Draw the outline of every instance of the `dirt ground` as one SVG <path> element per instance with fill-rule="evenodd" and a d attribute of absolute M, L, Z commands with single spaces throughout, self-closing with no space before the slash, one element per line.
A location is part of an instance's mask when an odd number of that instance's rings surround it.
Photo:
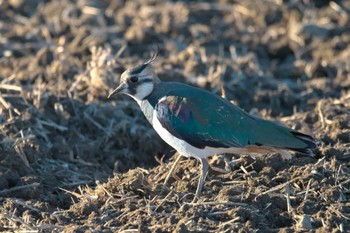
<path fill-rule="evenodd" d="M 65 0 L 59 1 L 37 0 L 0 1 L 0 232 L 7 232 L 189 232 L 350 232 L 350 1 L 302 0 L 289 1 L 271 0 L 239 1 L 163 1 L 157 0 L 121 1 Z M 127 96 L 107 100 L 107 95 L 118 84 L 120 75 L 124 70 L 147 60 L 157 44 L 161 51 L 155 64 L 159 77 L 165 81 L 180 81 L 204 88 L 220 95 L 224 89 L 227 98 L 251 113 L 314 135 L 320 142 L 315 158 L 297 154 L 291 161 L 283 160 L 279 154 L 271 154 L 255 157 L 244 155 L 218 155 L 210 159 L 211 169 L 200 200 L 191 204 L 199 176 L 199 163 L 193 159 L 184 160 L 167 188 L 161 186 L 177 154 L 159 138 L 145 119 L 136 103 Z"/>

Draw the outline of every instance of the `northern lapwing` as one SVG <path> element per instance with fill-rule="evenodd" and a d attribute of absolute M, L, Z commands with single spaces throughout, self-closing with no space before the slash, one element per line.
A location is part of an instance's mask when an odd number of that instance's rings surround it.
<path fill-rule="evenodd" d="M 175 82 L 162 82 L 158 77 L 152 63 L 158 55 L 154 54 L 150 60 L 143 64 L 126 70 L 121 76 L 119 86 L 109 94 L 108 98 L 116 94 L 126 94 L 132 97 L 139 105 L 145 116 L 162 139 L 179 152 L 179 156 L 170 170 L 165 180 L 164 185 L 168 181 L 177 165 L 182 157 L 193 157 L 199 160 L 201 164 L 201 172 L 194 200 L 199 198 L 209 168 L 207 157 L 217 154 L 231 153 L 236 154 L 250 154 L 254 153 L 263 154 L 276 152 L 287 158 L 292 158 L 288 151 L 292 151 L 309 154 L 316 148 L 315 139 L 311 136 L 272 122 L 251 115 L 244 111 L 227 100 L 205 90 L 181 83 Z"/>

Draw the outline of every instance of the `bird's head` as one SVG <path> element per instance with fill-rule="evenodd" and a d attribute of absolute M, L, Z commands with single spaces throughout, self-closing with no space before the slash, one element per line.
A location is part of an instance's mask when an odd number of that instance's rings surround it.
<path fill-rule="evenodd" d="M 155 71 L 154 67 L 152 63 L 156 58 L 158 54 L 156 51 L 149 60 L 143 64 L 128 69 L 122 73 L 119 86 L 110 93 L 108 97 L 109 98 L 116 94 L 126 94 L 132 97 L 137 101 L 141 101 L 151 94 L 155 87 L 160 81 Z"/>

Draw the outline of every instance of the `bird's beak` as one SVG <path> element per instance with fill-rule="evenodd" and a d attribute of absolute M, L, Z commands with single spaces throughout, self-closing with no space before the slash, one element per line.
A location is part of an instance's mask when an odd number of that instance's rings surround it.
<path fill-rule="evenodd" d="M 111 92 L 108 96 L 108 98 L 109 98 L 117 94 L 120 94 L 125 93 L 126 88 L 127 90 L 127 86 L 126 84 L 122 82 L 123 83 L 120 83 L 118 87 Z"/>

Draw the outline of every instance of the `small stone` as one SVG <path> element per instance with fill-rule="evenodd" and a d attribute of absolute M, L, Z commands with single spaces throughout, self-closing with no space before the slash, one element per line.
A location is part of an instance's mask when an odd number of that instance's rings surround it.
<path fill-rule="evenodd" d="M 299 229 L 310 230 L 313 228 L 311 223 L 311 219 L 310 216 L 304 214 L 304 215 L 301 216 L 299 221 L 297 225 L 297 226 Z"/>

